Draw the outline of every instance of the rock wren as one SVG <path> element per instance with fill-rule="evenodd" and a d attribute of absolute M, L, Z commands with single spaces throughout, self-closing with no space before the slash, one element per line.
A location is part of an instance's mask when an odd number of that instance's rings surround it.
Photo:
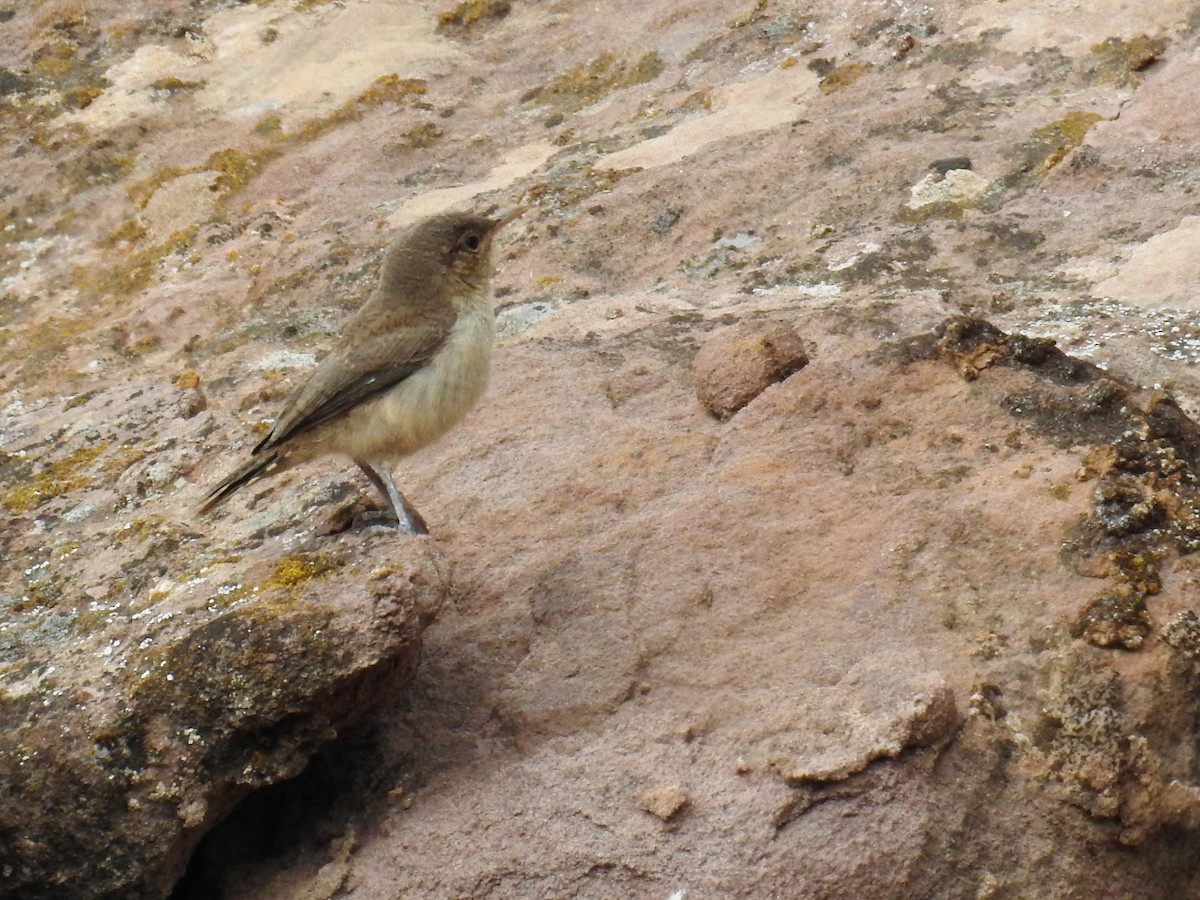
<path fill-rule="evenodd" d="M 498 229 L 525 211 L 521 209 L 494 219 L 465 213 L 441 214 L 422 220 L 399 234 L 386 253 L 377 287 L 309 378 L 291 395 L 270 432 L 253 450 L 251 458 L 210 491 L 200 509 L 207 513 L 244 484 L 318 457 L 339 452 L 352 459 L 385 497 L 399 527 L 415 535 L 428 533 L 423 520 L 395 486 L 390 469 L 400 458 L 435 440 L 461 419 L 482 395 L 488 379 L 495 326 L 490 290 L 493 240 Z"/>

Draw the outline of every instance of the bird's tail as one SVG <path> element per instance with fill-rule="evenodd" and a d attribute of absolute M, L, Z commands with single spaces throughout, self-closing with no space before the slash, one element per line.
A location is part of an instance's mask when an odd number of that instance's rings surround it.
<path fill-rule="evenodd" d="M 244 464 L 230 474 L 208 493 L 199 508 L 200 513 L 205 514 L 209 512 L 244 485 L 262 476 L 279 462 L 280 453 L 277 448 L 253 456 Z"/>

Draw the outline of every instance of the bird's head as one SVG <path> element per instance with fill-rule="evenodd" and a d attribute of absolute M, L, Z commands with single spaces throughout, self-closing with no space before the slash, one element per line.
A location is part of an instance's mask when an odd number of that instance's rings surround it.
<path fill-rule="evenodd" d="M 420 259 L 428 262 L 446 275 L 447 280 L 460 282 L 475 290 L 484 287 L 493 270 L 492 243 L 498 230 L 523 213 L 523 208 L 509 213 L 491 217 L 462 212 L 452 212 L 433 216 L 416 223 L 399 239 L 410 262 Z"/>

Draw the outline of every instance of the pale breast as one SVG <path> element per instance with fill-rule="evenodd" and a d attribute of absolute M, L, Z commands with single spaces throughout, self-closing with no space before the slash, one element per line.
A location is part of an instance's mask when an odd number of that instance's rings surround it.
<path fill-rule="evenodd" d="M 348 414 L 342 427 L 330 430 L 321 442 L 327 452 L 342 452 L 354 458 L 381 461 L 392 461 L 434 441 L 460 420 L 486 390 L 495 335 L 495 324 L 490 302 L 485 298 L 461 311 L 445 343 L 426 366 L 383 394 Z"/>

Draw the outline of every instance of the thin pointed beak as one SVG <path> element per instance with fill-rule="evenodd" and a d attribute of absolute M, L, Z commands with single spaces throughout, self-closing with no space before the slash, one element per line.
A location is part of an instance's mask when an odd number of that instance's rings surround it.
<path fill-rule="evenodd" d="M 518 207 L 501 215 L 496 218 L 496 224 L 494 230 L 498 230 L 515 220 L 528 211 L 529 207 Z"/>

